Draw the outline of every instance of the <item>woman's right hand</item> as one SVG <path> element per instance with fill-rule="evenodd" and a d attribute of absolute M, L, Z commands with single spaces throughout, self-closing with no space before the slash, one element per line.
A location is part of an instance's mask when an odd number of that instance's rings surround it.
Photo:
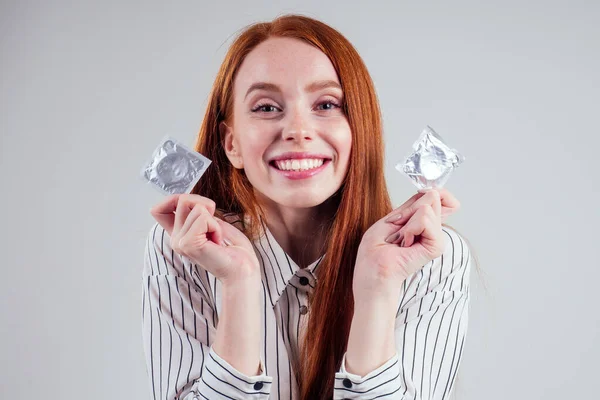
<path fill-rule="evenodd" d="M 216 206 L 215 202 L 205 197 L 194 194 L 176 194 L 167 197 L 151 209 L 150 213 L 169 235 L 171 248 L 177 253 L 186 257 L 212 274 L 223 283 L 233 282 L 242 279 L 260 277 L 259 263 L 252 245 L 246 236 L 238 229 L 214 215 Z"/>

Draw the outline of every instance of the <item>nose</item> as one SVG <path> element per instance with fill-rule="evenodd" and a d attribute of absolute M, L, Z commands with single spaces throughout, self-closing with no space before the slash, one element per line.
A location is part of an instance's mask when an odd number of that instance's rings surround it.
<path fill-rule="evenodd" d="M 298 141 L 307 140 L 312 140 L 314 136 L 314 130 L 311 125 L 309 117 L 299 110 L 289 112 L 282 131 L 282 138 L 285 140 L 294 140 Z"/>

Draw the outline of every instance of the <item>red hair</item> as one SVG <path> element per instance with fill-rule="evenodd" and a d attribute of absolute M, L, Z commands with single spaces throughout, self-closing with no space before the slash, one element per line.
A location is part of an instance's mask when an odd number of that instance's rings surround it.
<path fill-rule="evenodd" d="M 344 36 L 330 26 L 308 17 L 299 15 L 284 15 L 268 23 L 258 23 L 245 28 L 231 45 L 214 82 L 195 148 L 214 162 L 192 191 L 215 201 L 218 209 L 250 216 L 252 222 L 266 218 L 254 195 L 253 189 L 244 172 L 233 167 L 225 154 L 219 127 L 220 121 L 228 121 L 232 116 L 234 78 L 246 55 L 258 45 L 271 37 L 295 38 L 314 46 L 328 56 L 338 75 L 344 94 L 343 110 L 348 120 L 352 134 L 352 146 L 347 174 L 341 188 L 330 200 L 335 202 L 337 210 L 327 225 L 326 256 L 321 262 L 318 271 L 318 282 L 314 294 L 309 300 L 310 307 L 320 312 L 310 314 L 304 345 L 301 350 L 301 361 L 296 370 L 302 400 L 332 398 L 335 372 L 339 370 L 342 357 L 346 349 L 354 307 L 352 284 L 357 251 L 363 235 L 369 227 L 391 211 L 392 207 L 384 176 L 384 149 L 381 113 L 373 82 L 363 61 L 356 50 Z M 247 227 L 246 233 L 252 240 L 260 229 L 257 223 Z"/>

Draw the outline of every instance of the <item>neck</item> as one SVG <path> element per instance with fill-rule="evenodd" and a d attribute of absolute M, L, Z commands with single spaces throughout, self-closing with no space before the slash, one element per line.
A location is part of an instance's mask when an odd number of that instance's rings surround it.
<path fill-rule="evenodd" d="M 322 256 L 325 250 L 325 243 L 328 224 L 334 214 L 335 209 L 329 200 L 317 206 L 308 208 L 298 208 L 284 207 L 263 196 L 258 195 L 266 215 L 266 225 L 277 242 L 300 268 L 305 268 Z"/>

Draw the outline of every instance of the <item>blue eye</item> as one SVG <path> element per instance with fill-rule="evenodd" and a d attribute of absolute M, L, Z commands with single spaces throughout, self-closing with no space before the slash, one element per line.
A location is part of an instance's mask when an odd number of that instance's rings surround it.
<path fill-rule="evenodd" d="M 330 101 L 325 101 L 321 103 L 320 102 L 318 106 L 329 105 L 333 106 L 337 108 L 339 108 L 339 105 L 334 102 Z M 330 110 L 334 108 L 332 108 L 328 108 L 324 110 Z"/>
<path fill-rule="evenodd" d="M 252 108 L 252 112 L 256 112 L 260 111 L 267 112 L 267 113 L 275 110 L 278 107 L 276 107 L 271 104 L 267 103 L 257 105 L 253 110 Z M 265 108 L 269 108 L 271 111 L 264 110 L 264 107 Z M 262 108 L 263 110 L 261 110 Z"/>
<path fill-rule="evenodd" d="M 279 109 L 275 106 L 271 104 L 267 103 L 261 103 L 251 110 L 253 112 L 263 112 L 270 113 L 277 110 Z M 319 109 L 325 111 L 332 110 L 335 108 L 340 108 L 340 106 L 336 103 L 332 101 L 324 101 L 320 103 L 319 103 L 317 107 L 318 108 L 322 106 L 330 106 L 326 108 L 321 108 Z"/>

